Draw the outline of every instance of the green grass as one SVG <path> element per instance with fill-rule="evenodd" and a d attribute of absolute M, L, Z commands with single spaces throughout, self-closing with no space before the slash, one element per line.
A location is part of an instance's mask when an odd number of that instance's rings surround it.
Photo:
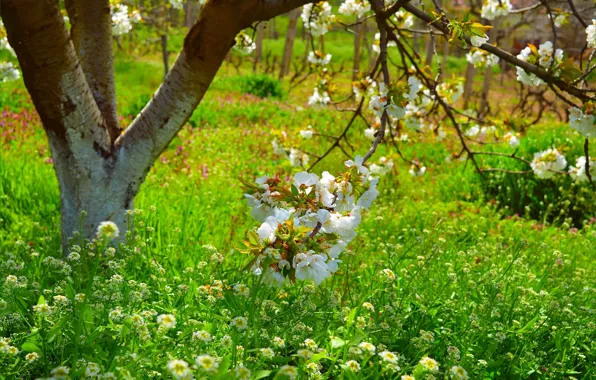
<path fill-rule="evenodd" d="M 332 134 L 342 131 L 350 114 L 304 107 L 313 82 L 308 81 L 282 100 L 243 95 L 238 74 L 229 65 L 223 68 L 190 121 L 151 170 L 135 202 L 134 230 L 115 252 L 102 243 L 91 244 L 75 239 L 79 254 L 62 260 L 59 235 L 59 193 L 44 135 L 21 84 L 11 83 L 0 94 L 2 132 L 0 159 L 0 337 L 11 338 L 1 344 L 18 348 L 16 355 L 0 346 L 0 378 L 47 378 L 55 367 L 68 367 L 73 378 L 81 378 L 96 362 L 102 374 L 112 373 L 117 378 L 167 378 L 169 361 L 177 358 L 192 364 L 199 355 L 211 355 L 219 364 L 212 373 L 193 367 L 195 377 L 231 378 L 245 366 L 255 378 L 283 378 L 282 372 L 294 367 L 302 378 L 394 378 L 411 373 L 421 380 L 431 375 L 419 362 L 428 355 L 441 366 L 436 378 L 450 378 L 453 367 L 462 367 L 472 379 L 533 378 L 594 378 L 596 357 L 594 311 L 596 307 L 594 251 L 596 231 L 590 220 L 594 205 L 589 185 L 576 186 L 566 179 L 543 181 L 528 177 L 492 176 L 486 183 L 465 163 L 445 163 L 446 156 L 459 148 L 452 133 L 443 144 L 426 135 L 409 132 L 409 142 L 400 143 L 404 156 L 421 160 L 428 169 L 426 176 L 413 178 L 388 144 L 383 144 L 376 156 L 393 157 L 395 170 L 380 181 L 381 196 L 364 216 L 357 237 L 341 257 L 340 270 L 320 286 L 299 282 L 271 290 L 245 269 L 251 258 L 239 252 L 247 233 L 260 225 L 250 217 L 239 177 L 249 181 L 266 174 L 288 179 L 298 170 L 272 152 L 271 141 L 285 132 L 296 144 L 321 154 L 331 143 L 325 138 L 302 141 L 297 132 L 311 124 L 316 131 Z M 118 53 L 116 62 L 119 110 L 125 121 L 137 114 L 162 80 L 162 67 L 155 58 L 129 59 Z M 518 155 L 531 159 L 533 153 L 554 145 L 563 147 L 570 163 L 581 154 L 581 140 L 564 127 L 545 124 L 524 135 Z M 341 172 L 345 156 L 335 150 L 314 172 Z M 368 144 L 362 137 L 365 124 L 359 120 L 347 135 L 358 153 L 364 152 Z M 160 327 L 156 315 L 174 314 L 175 328 Z M 482 164 L 521 169 L 509 160 L 482 159 Z M 347 40 L 339 46 L 327 44 L 339 56 L 348 57 L 351 46 Z M 33 306 L 46 303 L 55 308 L 48 316 L 34 311 Z M 358 347 L 363 341 L 375 345 L 377 355 L 370 355 Z M 244 331 L 230 325 L 239 316 L 249 324 Z M 194 332 L 208 331 L 211 341 L 192 339 Z M 396 354 L 397 365 L 377 354 L 387 351 Z M 346 366 L 352 359 L 361 366 L 357 374 Z M 461 60 L 454 59 L 453 71 L 462 70 Z M 25 355 L 36 352 L 40 358 L 29 362 Z M 509 151 L 504 146 L 490 146 L 486 149 Z"/>

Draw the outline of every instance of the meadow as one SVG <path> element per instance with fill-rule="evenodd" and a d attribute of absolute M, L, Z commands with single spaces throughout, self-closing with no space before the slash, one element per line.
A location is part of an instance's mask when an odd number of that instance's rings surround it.
<path fill-rule="evenodd" d="M 262 98 L 244 91 L 246 80 L 254 77 L 248 64 L 236 69 L 226 63 L 190 121 L 151 170 L 130 214 L 131 227 L 125 243 L 117 249 L 102 241 L 71 240 L 71 254 L 66 259 L 61 251 L 59 223 L 60 197 L 46 138 L 22 82 L 2 84 L 0 104 L 0 378 L 121 378 L 312 379 L 497 379 L 596 378 L 596 300 L 594 252 L 596 237 L 594 189 L 562 176 L 541 180 L 531 176 L 489 172 L 484 179 L 465 161 L 445 162 L 457 143 L 438 144 L 432 136 L 412 134 L 400 144 L 403 154 L 425 162 L 427 175 L 412 177 L 389 144 L 381 145 L 372 162 L 383 156 L 395 158 L 396 166 L 378 184 L 381 194 L 364 218 L 336 273 L 317 287 L 307 282 L 285 282 L 281 288 L 268 287 L 247 269 L 251 258 L 240 252 L 248 232 L 258 227 L 245 200 L 241 179 L 250 183 L 263 174 L 289 180 L 299 170 L 273 152 L 272 141 L 283 133 L 295 137 L 308 126 L 333 135 L 341 131 L 350 115 L 327 108 L 313 110 L 305 105 L 313 82 L 307 81 L 290 92 L 286 82 L 279 83 L 282 96 Z M 119 109 L 123 125 L 131 121 L 161 82 L 163 68 L 154 54 L 133 58 L 124 53 L 117 55 L 116 71 Z M 582 138 L 549 115 L 522 136 L 519 155 L 528 157 L 551 146 L 562 146 L 569 162 L 582 154 Z M 343 171 L 345 158 L 335 150 L 314 169 L 314 173 Z M 365 151 L 368 143 L 361 138 L 365 125 L 358 124 L 348 132 L 356 153 Z M 521 163 L 490 155 L 482 162 L 516 171 Z M 309 149 L 322 153 L 331 142 L 319 136 L 309 142 Z M 346 49 L 331 38 L 326 44 L 339 58 Z M 452 71 L 459 71 L 466 62 L 456 58 L 449 60 Z M 268 49 L 281 50 L 281 43 L 268 45 Z"/>

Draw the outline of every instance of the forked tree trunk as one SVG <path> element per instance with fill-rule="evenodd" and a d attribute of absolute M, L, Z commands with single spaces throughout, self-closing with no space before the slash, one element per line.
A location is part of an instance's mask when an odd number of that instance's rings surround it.
<path fill-rule="evenodd" d="M 300 8 L 292 10 L 289 14 L 289 22 L 288 29 L 286 33 L 286 37 L 284 49 L 281 63 L 279 75 L 279 79 L 282 79 L 288 74 L 292 59 L 294 43 L 296 35 L 297 27 L 297 20 L 301 12 Z"/>
<path fill-rule="evenodd" d="M 203 97 L 235 39 L 236 34 L 254 22 L 266 20 L 305 4 L 307 0 L 229 0 L 207 1 L 198 20 L 186 36 L 183 47 L 174 65 L 153 97 L 124 133 L 114 133 L 109 121 L 109 113 L 104 114 L 99 97 L 93 90 L 95 80 L 111 80 L 114 71 L 93 73 L 92 59 L 101 62 L 107 56 L 88 54 L 78 56 L 72 39 L 65 27 L 58 3 L 52 0 L 0 0 L 0 14 L 5 24 L 9 41 L 14 48 L 22 70 L 24 80 L 47 135 L 61 192 L 62 238 L 64 249 L 69 238 L 79 231 L 83 238 L 92 239 L 100 222 L 110 220 L 116 223 L 124 236 L 126 229 L 126 210 L 133 207 L 133 200 L 155 160 L 166 148 L 188 119 Z M 100 46 L 111 39 L 111 19 L 104 16 L 109 0 L 69 0 L 70 5 L 87 16 L 71 20 L 75 23 L 93 19 L 102 26 L 73 29 L 82 31 L 76 37 L 78 46 Z"/>

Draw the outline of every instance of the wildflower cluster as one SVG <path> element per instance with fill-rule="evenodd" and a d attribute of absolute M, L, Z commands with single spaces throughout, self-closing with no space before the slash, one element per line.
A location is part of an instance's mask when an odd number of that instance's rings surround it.
<path fill-rule="evenodd" d="M 355 161 L 346 161 L 347 171 L 337 178 L 325 171 L 320 178 L 313 173 L 303 172 L 295 174 L 292 185 L 283 185 L 279 178 L 261 177 L 257 179 L 256 185 L 248 184 L 245 196 L 249 205 L 252 209 L 251 214 L 254 218 L 262 223 L 256 232 L 249 232 L 244 252 L 251 255 L 251 271 L 256 275 L 262 275 L 264 282 L 270 285 L 280 286 L 286 278 L 313 281 L 318 285 L 338 269 L 339 257 L 346 247 L 356 235 L 356 229 L 360 223 L 362 211 L 368 209 L 379 193 L 376 187 L 378 180 L 370 176 L 369 169 L 362 164 L 362 159 L 358 156 Z"/>

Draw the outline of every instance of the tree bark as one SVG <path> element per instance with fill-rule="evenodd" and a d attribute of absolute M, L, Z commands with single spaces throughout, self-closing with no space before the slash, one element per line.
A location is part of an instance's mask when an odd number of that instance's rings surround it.
<path fill-rule="evenodd" d="M 112 24 L 109 0 L 96 0 L 92 1 L 74 0 L 66 0 L 65 2 L 71 24 L 71 38 L 88 84 L 99 109 L 103 116 L 112 142 L 120 135 L 121 131 L 118 121 L 116 105 L 114 70 L 114 61 L 112 47 Z"/>
<path fill-rule="evenodd" d="M 297 27 L 297 21 L 302 9 L 298 8 L 293 10 L 289 14 L 289 22 L 288 29 L 286 35 L 286 39 L 281 63 L 279 75 L 279 79 L 281 79 L 289 73 L 289 71 L 292 59 L 294 43 L 296 35 Z"/>

